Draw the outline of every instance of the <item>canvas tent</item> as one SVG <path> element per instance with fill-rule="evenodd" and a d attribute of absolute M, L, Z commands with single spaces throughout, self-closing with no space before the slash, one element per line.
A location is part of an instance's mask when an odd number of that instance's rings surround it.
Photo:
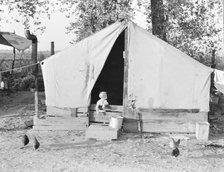
<path fill-rule="evenodd" d="M 75 108 L 88 107 L 98 99 L 97 95 L 100 90 L 104 90 L 108 92 L 108 100 L 110 104 L 120 106 L 124 109 L 146 109 L 146 111 L 154 109 L 197 109 L 197 112 L 209 112 L 209 106 L 210 76 L 212 69 L 202 64 L 165 42 L 159 39 L 132 22 L 127 23 L 117 22 L 70 47 L 52 56 L 41 63 L 45 85 L 46 105 L 50 107 L 67 108 Z M 124 110 L 123 116 L 128 116 L 130 112 Z M 207 120 L 205 116 L 203 120 Z"/>
<path fill-rule="evenodd" d="M 128 38 L 127 47 L 129 63 L 128 76 L 128 97 L 136 98 L 136 107 L 176 109 L 199 109 L 202 111 L 209 111 L 209 105 L 210 73 L 212 72 L 211 68 L 205 66 L 168 44 L 157 38 L 133 23 L 127 25 L 118 22 L 95 34 L 87 38 L 73 46 L 43 61 L 42 65 L 46 94 L 46 104 L 51 106 L 75 108 L 89 106 L 91 95 L 91 91 L 103 67 L 113 45 L 118 37 L 127 26 L 128 32 Z"/>

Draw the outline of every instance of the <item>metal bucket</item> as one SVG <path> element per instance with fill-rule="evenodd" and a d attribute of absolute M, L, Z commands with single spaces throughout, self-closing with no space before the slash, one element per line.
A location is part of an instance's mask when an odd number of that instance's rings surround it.
<path fill-rule="evenodd" d="M 110 127 L 117 130 L 121 129 L 123 121 L 123 117 L 119 116 L 115 117 L 111 117 L 109 125 Z"/>

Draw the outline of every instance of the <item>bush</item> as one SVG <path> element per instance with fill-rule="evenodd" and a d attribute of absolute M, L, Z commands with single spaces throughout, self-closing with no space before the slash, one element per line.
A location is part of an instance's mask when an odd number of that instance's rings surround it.
<path fill-rule="evenodd" d="M 26 75 L 17 73 L 17 74 L 10 75 L 12 76 L 8 78 L 8 82 L 10 83 L 9 86 L 10 84 L 10 89 L 18 91 L 27 91 L 34 87 L 35 78 L 34 75 L 33 75 L 29 73 Z"/>
<path fill-rule="evenodd" d="M 30 88 L 34 88 L 34 85 L 35 79 L 34 75 L 30 74 L 28 74 L 28 75 L 22 78 L 20 85 L 20 89 L 23 90 L 29 90 Z"/>

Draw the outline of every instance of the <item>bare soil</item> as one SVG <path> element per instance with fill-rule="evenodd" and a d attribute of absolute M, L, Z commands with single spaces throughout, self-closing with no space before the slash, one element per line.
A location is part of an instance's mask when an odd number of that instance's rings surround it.
<path fill-rule="evenodd" d="M 195 139 L 195 135 L 171 134 L 161 134 L 145 133 L 141 134 L 127 133 L 122 133 L 118 140 L 110 141 L 98 141 L 93 139 L 85 140 L 85 131 L 35 131 L 31 129 L 24 129 L 32 118 L 34 112 L 33 97 L 33 93 L 29 92 L 21 92 L 8 96 L 1 96 L 0 101 L 0 172 L 47 172 L 56 171 L 93 172 L 148 172 L 153 171 L 158 172 L 162 171 L 195 172 L 201 171 L 206 172 L 220 172 L 224 171 L 224 135 L 223 131 L 215 131 L 211 130 L 209 142 L 201 142 Z M 180 149 L 180 155 L 176 157 L 171 156 L 171 150 L 169 146 L 170 137 L 181 138 Z M 27 134 L 30 138 L 30 143 L 22 150 L 22 135 Z M 33 145 L 33 136 L 36 136 L 41 145 L 38 150 L 34 150 Z"/>

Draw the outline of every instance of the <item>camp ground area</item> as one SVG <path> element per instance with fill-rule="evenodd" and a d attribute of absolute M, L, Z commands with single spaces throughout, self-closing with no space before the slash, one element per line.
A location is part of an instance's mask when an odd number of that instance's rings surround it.
<path fill-rule="evenodd" d="M 1 124 L 0 139 L 0 163 L 1 161 L 0 171 L 39 171 L 43 172 L 48 171 L 75 171 L 82 172 L 93 171 L 98 172 L 99 170 L 107 172 L 122 171 L 145 171 L 143 172 L 153 171 L 211 171 L 211 169 L 215 171 L 222 171 L 223 167 L 224 142 L 222 133 L 224 129 L 222 124 L 223 122 L 219 117 L 219 123 L 215 122 L 211 126 L 209 142 L 197 141 L 194 134 L 156 133 L 122 133 L 118 140 L 106 140 L 86 139 L 84 130 L 77 131 L 73 130 L 37 130 L 35 131 L 28 127 L 33 118 L 34 112 L 34 97 L 32 92 L 20 92 L 1 99 L 1 111 L 0 126 Z M 24 134 L 35 134 L 41 145 L 37 152 L 33 148 L 33 142 L 32 138 L 25 149 L 19 149 L 22 145 L 21 139 Z M 180 138 L 181 142 L 179 147 L 180 151 L 178 158 L 171 156 L 171 149 L 169 146 L 171 136 L 176 139 Z M 39 105 L 39 112 L 44 115 L 44 108 Z M 44 100 L 44 94 L 39 92 L 39 97 Z"/>
<path fill-rule="evenodd" d="M 224 159 L 223 118 L 223 111 L 224 97 L 222 93 L 223 89 L 223 72 L 206 66 L 190 57 L 167 43 L 156 37 L 133 22 L 117 22 L 101 30 L 66 49 L 55 54 L 39 62 L 35 61 L 34 65 L 40 65 L 38 69 L 44 85 L 43 91 L 31 87 L 29 91 L 20 91 L 8 94 L 1 90 L 0 131 L 0 163 L 0 171 L 112 171 L 222 171 Z M 211 96 L 211 91 L 214 86 L 217 92 L 216 96 Z M 208 113 L 211 111 L 219 112 L 212 116 Z M 35 86 L 38 87 L 38 74 L 35 81 Z"/>
<path fill-rule="evenodd" d="M 134 132 L 140 131 L 147 132 L 176 132 L 195 133 L 195 122 L 207 122 L 209 107 L 210 77 L 213 70 L 200 63 L 168 44 L 154 36 L 132 22 L 126 23 L 118 22 L 110 26 L 83 40 L 63 51 L 56 54 L 41 62 L 45 87 L 47 115 L 52 117 L 46 117 L 47 124 L 42 119 L 34 121 L 34 127 L 37 129 L 57 128 L 58 124 L 48 123 L 51 121 L 58 121 L 61 125 L 59 128 L 73 127 L 86 126 L 93 122 L 105 122 L 109 123 L 111 116 L 122 116 L 124 119 L 123 129 L 127 131 Z M 110 106 L 105 115 L 95 113 L 95 106 L 99 98 L 99 93 L 104 90 L 108 96 L 108 101 Z M 65 118 L 71 122 L 66 125 Z M 72 121 L 77 121 L 77 125 L 73 125 Z M 178 64 L 185 64 L 181 66 Z"/>

